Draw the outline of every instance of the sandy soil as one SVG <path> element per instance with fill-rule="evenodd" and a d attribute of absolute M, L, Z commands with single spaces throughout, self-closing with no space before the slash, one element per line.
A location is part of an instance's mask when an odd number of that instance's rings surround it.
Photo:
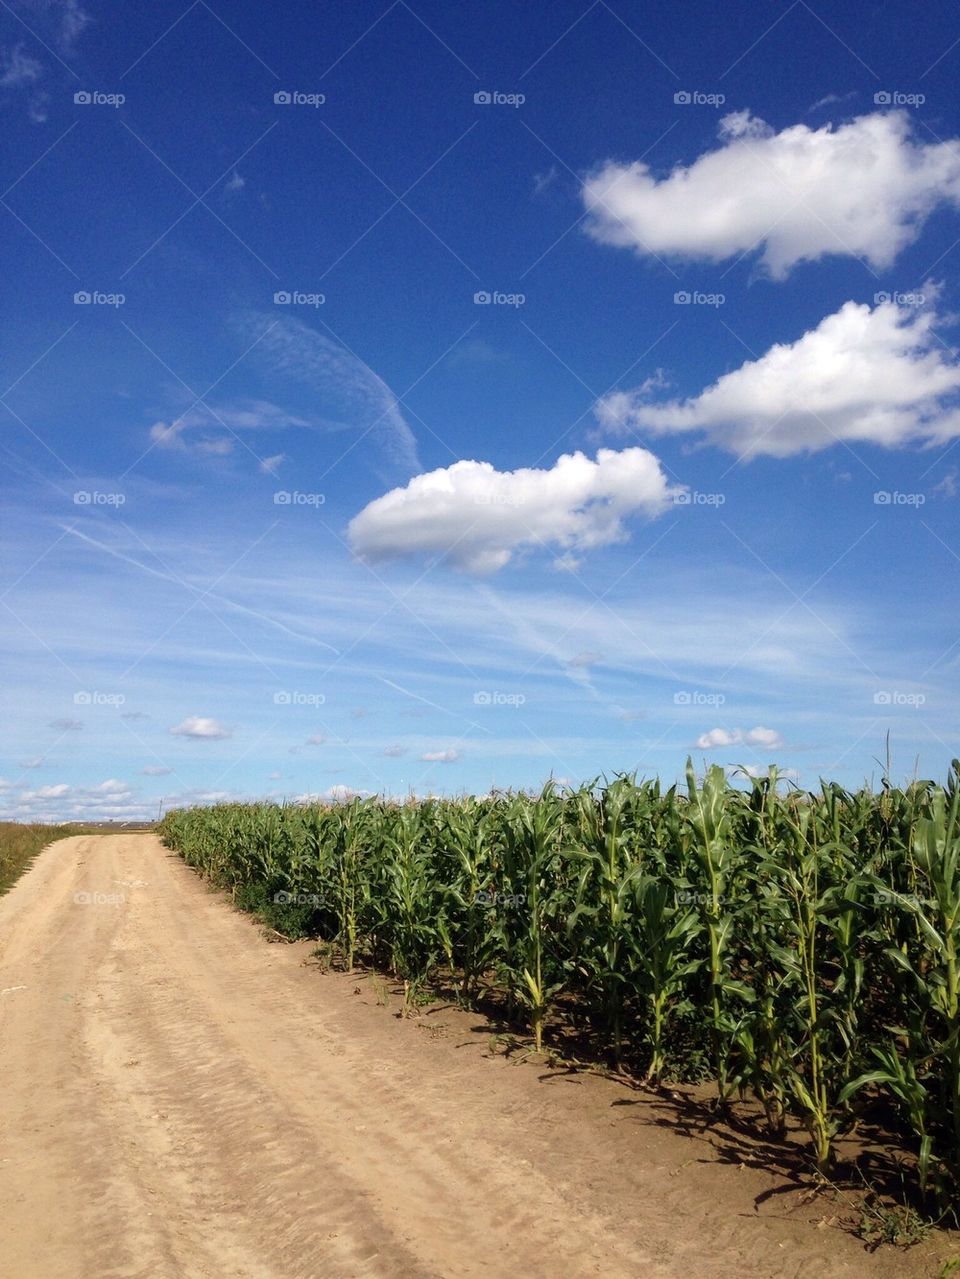
<path fill-rule="evenodd" d="M 751 1165 L 747 1147 L 703 1127 L 683 1136 L 663 1102 L 602 1077 L 513 1062 L 494 1052 L 482 1018 L 444 1007 L 402 1022 L 377 1003 L 384 989 L 370 979 L 319 973 L 307 963 L 310 946 L 272 944 L 149 834 L 74 837 L 49 846 L 0 905 L 0 1271 L 4 1279 L 296 1279 L 528 1277 L 575 1279 L 580 1276 L 789 1277 L 933 1276 L 950 1247 L 942 1237 L 906 1253 L 885 1248 L 874 1254 L 831 1220 L 838 1207 L 819 1198 L 808 1202 L 784 1176 Z"/>

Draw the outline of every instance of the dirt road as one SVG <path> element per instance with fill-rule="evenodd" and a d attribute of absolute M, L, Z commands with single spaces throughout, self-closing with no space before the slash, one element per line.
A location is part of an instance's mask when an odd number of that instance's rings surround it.
<path fill-rule="evenodd" d="M 821 1220 L 836 1208 L 781 1193 L 785 1178 L 740 1163 L 728 1144 L 703 1133 L 682 1137 L 660 1104 L 607 1079 L 515 1064 L 494 1053 L 480 1018 L 448 1008 L 402 1022 L 381 1005 L 385 988 L 365 979 L 319 973 L 305 963 L 310 946 L 272 944 L 149 834 L 76 837 L 50 845 L 0 905 L 0 1274 L 5 1279 L 298 1279 L 636 1276 L 839 1277 L 934 1274 L 932 1252 L 869 1256 L 856 1239 Z"/>

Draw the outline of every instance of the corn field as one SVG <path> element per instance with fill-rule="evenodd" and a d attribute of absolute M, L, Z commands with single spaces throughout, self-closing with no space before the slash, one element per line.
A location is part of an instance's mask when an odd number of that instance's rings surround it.
<path fill-rule="evenodd" d="M 852 792 L 827 782 L 817 791 L 786 790 L 775 772 L 734 786 L 718 766 L 699 778 L 688 763 L 685 790 L 627 776 L 571 791 L 549 785 L 539 794 L 390 802 L 373 798 L 328 806 L 233 804 L 170 812 L 159 833 L 190 864 L 286 934 L 324 938 L 348 970 L 360 963 L 392 972 L 411 1007 L 432 983 L 454 989 L 466 1005 L 495 996 L 508 1019 L 530 1033 L 537 1049 L 573 1025 L 617 1065 L 649 1081 L 697 1077 L 714 1080 L 719 1105 L 737 1096 L 757 1099 L 770 1134 L 782 1138 L 791 1119 L 804 1123 L 818 1168 L 830 1169 L 837 1135 L 849 1131 L 863 1114 L 881 1112 L 924 1198 L 936 1210 L 952 1213 L 960 1195 L 960 761 L 954 760 L 946 787 L 926 781 Z"/>

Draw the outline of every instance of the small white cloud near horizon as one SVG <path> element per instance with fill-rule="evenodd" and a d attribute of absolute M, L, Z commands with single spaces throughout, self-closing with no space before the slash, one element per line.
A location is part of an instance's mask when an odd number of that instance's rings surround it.
<path fill-rule="evenodd" d="M 349 523 L 348 538 L 360 560 L 374 561 L 434 553 L 446 554 L 454 567 L 483 575 L 500 570 L 520 548 L 556 546 L 565 551 L 585 551 L 628 540 L 624 519 L 631 515 L 654 517 L 664 512 L 679 489 L 671 488 L 657 458 L 644 448 L 599 449 L 595 462 L 580 452 L 562 455 L 550 469 L 524 468 L 500 473 L 488 462 L 466 460 L 414 477 L 405 487 L 397 488 L 370 503 Z"/>
<path fill-rule="evenodd" d="M 197 716 L 190 716 L 168 730 L 171 735 L 201 740 L 219 740 L 227 738 L 232 735 L 231 731 L 222 725 L 214 718 Z"/>
<path fill-rule="evenodd" d="M 770 749 L 780 749 L 784 744 L 781 734 L 775 730 L 762 726 L 757 726 L 745 732 L 739 728 L 727 729 L 716 727 L 700 735 L 697 739 L 695 745 L 697 749 L 707 750 L 743 744 Z"/>
<path fill-rule="evenodd" d="M 871 306 L 850 301 L 792 343 L 775 344 L 763 355 L 722 376 L 696 396 L 656 402 L 642 389 L 611 392 L 595 404 L 598 423 L 606 430 L 647 432 L 656 436 L 702 432 L 710 443 L 746 458 L 765 455 L 781 458 L 831 447 L 837 443 L 869 443 L 892 449 L 911 443 L 940 443 L 960 435 L 960 361 L 956 351 L 944 345 L 935 332 L 937 285 L 924 287 L 924 306 L 882 300 Z"/>
<path fill-rule="evenodd" d="M 460 752 L 452 747 L 442 750 L 429 751 L 421 754 L 420 759 L 425 762 L 433 762 L 448 763 L 458 761 L 461 757 Z"/>
<path fill-rule="evenodd" d="M 864 257 L 876 270 L 890 266 L 901 250 L 916 240 L 927 217 L 941 205 L 960 203 L 960 151 L 955 140 L 927 142 L 914 136 L 912 123 L 906 111 L 877 111 L 841 124 L 813 129 L 802 123 L 779 131 L 743 110 L 721 118 L 718 146 L 659 180 L 644 162 L 603 164 L 585 179 L 581 195 L 588 213 L 587 232 L 602 243 L 633 248 L 639 255 L 661 255 L 716 262 L 760 250 L 760 264 L 771 277 L 782 281 L 796 264 L 830 255 Z"/>

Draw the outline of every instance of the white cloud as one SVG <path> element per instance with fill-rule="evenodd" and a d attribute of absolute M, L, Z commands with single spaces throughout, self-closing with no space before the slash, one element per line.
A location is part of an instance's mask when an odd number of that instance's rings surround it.
<path fill-rule="evenodd" d="M 404 417 L 397 397 L 384 380 L 352 351 L 299 321 L 285 317 L 272 316 L 268 325 L 259 315 L 237 322 L 246 336 L 258 339 L 250 354 L 260 363 L 269 365 L 271 381 L 283 376 L 307 388 L 323 425 L 331 429 L 361 431 L 380 443 L 395 463 L 409 473 L 419 469 L 415 436 Z"/>
<path fill-rule="evenodd" d="M 0 52 L 0 88 L 15 88 L 34 83 L 44 73 L 42 64 L 24 52 L 23 44 L 17 44 L 8 52 Z"/>
<path fill-rule="evenodd" d="M 350 543 L 359 557 L 373 561 L 422 553 L 445 553 L 455 567 L 480 574 L 502 569 L 519 548 L 552 544 L 566 550 L 585 551 L 628 539 L 623 520 L 631 514 L 655 516 L 664 511 L 673 493 L 655 455 L 640 447 L 618 451 L 600 449 L 594 462 L 580 452 L 561 456 L 551 469 L 526 468 L 499 473 L 489 462 L 465 461 L 415 477 L 403 488 L 394 489 L 366 506 L 349 524 Z"/>
<path fill-rule="evenodd" d="M 710 749 L 733 745 L 741 740 L 739 730 L 728 730 L 718 727 L 701 734 L 697 739 L 695 744 L 698 749 Z"/>
<path fill-rule="evenodd" d="M 319 746 L 324 745 L 327 741 L 327 737 L 321 734 L 310 735 L 306 741 L 306 745 L 315 746 Z"/>
<path fill-rule="evenodd" d="M 180 724 L 170 728 L 169 732 L 173 735 L 198 739 L 215 740 L 231 737 L 231 731 L 222 726 L 215 718 L 192 716 L 183 720 Z"/>
<path fill-rule="evenodd" d="M 285 453 L 280 453 L 263 459 L 260 464 L 261 471 L 266 474 L 275 475 L 281 464 L 288 459 Z"/>
<path fill-rule="evenodd" d="M 916 239 L 925 219 L 939 204 L 960 200 L 960 151 L 955 140 L 927 142 L 914 138 L 907 112 L 871 113 L 834 128 L 793 125 L 779 133 L 746 112 L 732 113 L 721 121 L 719 146 L 658 180 L 645 163 L 606 163 L 584 181 L 582 196 L 589 213 L 588 230 L 599 241 L 633 248 L 642 254 L 662 254 L 717 261 L 761 248 L 760 262 L 773 278 L 782 279 L 796 263 L 832 254 L 864 256 L 877 268 L 889 266 L 900 251 Z"/>
<path fill-rule="evenodd" d="M 706 750 L 743 744 L 761 747 L 767 749 L 775 749 L 783 746 L 783 739 L 778 731 L 761 726 L 743 732 L 740 728 L 726 729 L 719 727 L 709 730 L 698 737 L 695 744 L 698 749 Z"/>
<path fill-rule="evenodd" d="M 78 0 L 25 0 L 27 6 L 44 19 L 44 25 L 52 30 L 61 52 L 69 55 L 74 53 L 77 40 L 92 20 L 90 16 L 82 7 Z"/>
<path fill-rule="evenodd" d="M 933 309 L 883 301 L 874 307 L 849 301 L 793 343 L 773 345 L 764 355 L 723 376 L 695 397 L 655 403 L 642 390 L 614 392 L 602 398 L 595 407 L 599 423 L 609 429 L 648 431 L 656 435 L 703 431 L 714 444 L 747 457 L 763 454 L 780 457 L 826 448 L 838 442 L 871 443 L 891 448 L 919 441 L 938 442 L 960 435 L 960 412 L 954 399 L 960 386 L 960 364 L 956 352 L 942 345 L 933 329 L 938 317 Z M 936 287 L 926 286 L 926 296 L 935 297 Z"/>
<path fill-rule="evenodd" d="M 406 753 L 407 749 L 406 747 L 399 745 L 390 745 L 384 749 L 383 754 L 385 757 L 392 758 L 400 758 Z"/>
<path fill-rule="evenodd" d="M 209 407 L 192 408 L 169 422 L 160 420 L 150 428 L 149 437 L 154 445 L 167 449 L 221 455 L 231 452 L 242 431 L 275 430 L 310 426 L 310 421 L 290 413 L 269 401 L 253 399 L 241 399 Z M 261 469 L 270 474 L 285 457 L 280 454 L 261 461 Z"/>
<path fill-rule="evenodd" d="M 460 759 L 460 752 L 452 748 L 442 750 L 430 751 L 421 754 L 420 759 L 425 762 L 439 762 L 444 763 L 455 762 Z"/>
<path fill-rule="evenodd" d="M 39 788 L 35 790 L 24 791 L 20 797 L 22 802 L 29 802 L 40 799 L 51 799 L 60 798 L 67 794 L 71 788 L 66 782 Z"/>

